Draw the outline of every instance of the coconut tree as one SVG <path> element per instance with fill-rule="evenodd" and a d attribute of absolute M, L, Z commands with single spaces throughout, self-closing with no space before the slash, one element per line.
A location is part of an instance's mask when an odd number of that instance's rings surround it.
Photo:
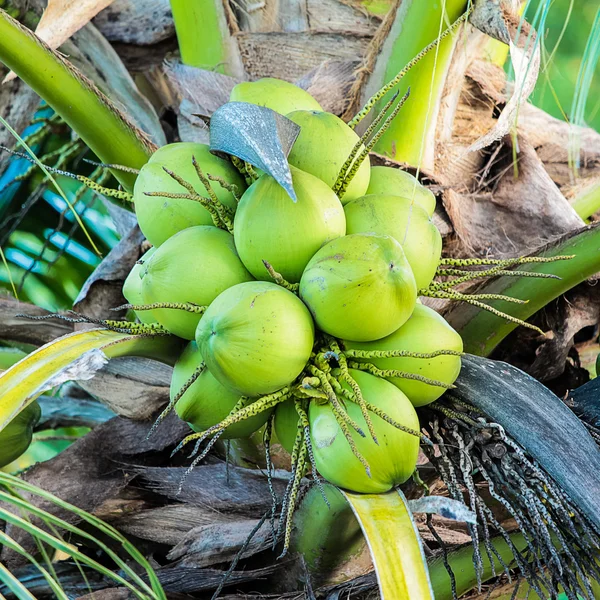
<path fill-rule="evenodd" d="M 0 59 L 48 102 L 123 186 L 115 191 L 79 174 L 77 180 L 118 201 L 128 202 L 141 166 L 133 200 L 143 233 L 158 249 L 145 270 L 141 302 L 124 289 L 130 308 L 143 315 L 149 307 L 162 326 L 109 318 L 120 294 L 99 293 L 103 282 L 121 282 L 139 257 L 141 236 L 133 229 L 103 261 L 78 297 L 78 313 L 52 323 L 35 307 L 18 308 L 40 322 L 35 331 L 15 323 L 15 305 L 7 300 L 5 337 L 40 345 L 66 334 L 22 359 L 0 378 L 2 434 L 21 422 L 27 438 L 36 397 L 72 379 L 123 417 L 108 420 L 64 453 L 26 475 L 27 483 L 6 477 L 3 499 L 31 516 L 32 522 L 3 509 L 5 522 L 2 581 L 18 597 L 27 597 L 27 576 L 48 596 L 72 583 L 77 591 L 109 588 L 108 572 L 89 557 L 88 545 L 107 535 L 129 551 L 125 562 L 104 543 L 100 553 L 118 566 L 117 592 L 144 597 L 202 593 L 267 577 L 266 591 L 279 595 L 306 588 L 308 594 L 369 593 L 377 587 L 386 598 L 455 598 L 504 572 L 527 580 L 521 587 L 541 596 L 594 597 L 598 524 L 595 414 L 583 387 L 570 403 L 587 417 L 581 420 L 546 387 L 514 367 L 484 358 L 511 339 L 555 354 L 572 344 L 572 334 L 550 350 L 542 337 L 548 327 L 539 311 L 598 272 L 597 228 L 582 221 L 593 213 L 599 136 L 583 128 L 577 129 L 581 163 L 573 153 L 573 130 L 525 103 L 537 76 L 545 8 L 528 24 L 508 5 L 447 1 L 433 7 L 416 2 L 191 3 L 171 2 L 183 63 L 172 60 L 151 80 L 165 102 L 176 109 L 179 138 L 196 144 L 210 138 L 212 148 L 232 157 L 237 184 L 189 161 L 153 174 L 148 158 L 161 156 L 147 135 L 76 69 L 5 13 L 0 13 Z M 394 256 L 393 267 L 378 277 L 378 300 L 383 308 L 387 276 L 401 298 L 423 296 L 423 326 L 403 335 L 409 350 L 400 352 L 367 345 L 399 328 L 409 315 L 359 321 L 320 274 L 320 252 L 284 272 L 278 263 L 254 264 L 242 255 L 256 240 L 248 195 L 228 207 L 216 194 L 228 192 L 233 200 L 259 168 L 281 184 L 269 192 L 281 194 L 276 222 L 299 225 L 292 208 L 315 178 L 295 171 L 319 143 L 303 137 L 306 115 L 283 117 L 225 102 L 244 98 L 239 82 L 268 76 L 298 82 L 326 110 L 341 116 L 362 139 L 348 148 L 349 160 L 325 190 L 343 199 L 360 177 L 357 157 L 370 154 L 371 164 L 411 171 L 405 228 L 422 212 L 417 194 L 430 198 L 419 179 L 439 196 L 434 221 L 445 239 L 444 255 L 418 285 L 402 275 L 422 261 L 361 235 L 361 205 L 343 211 L 373 255 Z M 184 257 L 191 244 L 204 243 L 203 255 L 229 242 L 177 236 L 164 240 L 144 220 L 139 191 L 143 177 L 145 196 L 199 203 L 221 239 L 233 231 L 243 265 L 219 263 L 219 275 L 238 273 L 230 292 L 195 304 L 152 293 L 172 241 L 183 240 L 178 260 L 165 273 L 189 270 Z M 298 357 L 272 355 L 284 379 L 274 381 L 240 362 L 255 350 L 247 347 L 233 370 L 214 342 L 216 333 L 258 341 L 266 331 L 226 328 L 246 301 L 272 315 L 271 297 L 287 305 L 284 331 L 298 333 Z M 423 337 L 448 330 L 447 320 L 460 335 L 467 351 L 455 388 L 418 411 L 422 430 L 399 411 L 400 401 L 383 409 L 372 398 L 406 396 L 380 377 L 401 380 L 414 360 L 456 359 L 462 348 L 423 349 Z M 152 428 L 145 420 L 163 409 L 170 368 L 182 352 L 182 338 L 190 339 L 203 313 L 195 350 L 189 345 L 176 367 L 170 406 L 189 422 L 181 402 L 199 379 L 232 383 L 231 404 L 218 425 L 199 425 L 191 437 L 185 423 L 163 410 Z M 357 422 L 382 441 L 394 432 L 403 451 L 394 457 L 384 443 L 375 465 L 389 459 L 398 472 L 377 491 L 360 463 L 364 450 L 351 451 Z M 343 446 L 326 452 L 315 427 L 317 407 L 344 430 Z M 259 404 L 268 422 L 261 436 L 222 443 L 228 430 L 256 417 Z M 409 382 L 443 390 L 452 387 L 456 373 L 446 383 L 438 362 Z M 191 463 L 167 455 L 183 438 L 210 442 Z M 320 330 L 336 338 L 358 340 L 340 345 L 331 337 L 311 355 L 312 335 L 302 323 L 312 321 L 295 291 L 310 309 Z M 420 440 L 424 454 L 412 484 L 399 466 Z M 74 559 L 58 574 L 47 546 Z M 497 65 L 508 46 L 514 66 L 514 82 Z M 273 426 L 282 446 L 290 427 L 289 457 L 271 448 Z M 264 550 L 277 545 L 299 557 L 287 563 Z M 138 542 L 138 551 L 96 516 L 101 516 Z M 345 255 L 359 247 L 347 236 L 334 241 Z M 66 494 L 52 473 L 72 469 Z M 186 181 L 192 166 L 209 198 Z M 308 362 L 305 379 L 290 392 L 290 384 Z M 515 329 L 533 316 L 529 338 Z M 159 317 L 180 309 L 174 326 Z M 116 460 L 125 465 L 118 475 L 106 466 Z M 314 487 L 302 478 L 312 464 Z M 132 561 L 146 570 L 146 578 L 135 575 Z M 586 68 L 599 56 L 592 43 Z M 94 527 L 93 534 L 74 525 L 82 521 Z M 343 489 L 320 483 L 317 472 Z M 168 191 L 172 180 L 187 192 Z M 260 286 L 262 308 L 252 299 Z M 287 402 L 291 417 L 278 418 Z M 218 574 L 209 566 L 231 565 Z M 95 324 L 100 328 L 79 330 L 80 324 Z M 143 554 L 157 557 L 151 568 Z M 352 280 L 361 281 L 352 261 Z"/>

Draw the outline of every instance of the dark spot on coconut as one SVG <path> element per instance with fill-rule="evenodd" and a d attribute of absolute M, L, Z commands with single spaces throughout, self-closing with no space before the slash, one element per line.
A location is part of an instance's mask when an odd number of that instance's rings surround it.
<path fill-rule="evenodd" d="M 214 330 L 212 330 L 210 335 L 213 336 L 217 335 L 217 332 Z"/>
<path fill-rule="evenodd" d="M 390 270 L 393 270 L 395 268 L 395 264 L 394 262 L 390 262 L 389 267 Z"/>

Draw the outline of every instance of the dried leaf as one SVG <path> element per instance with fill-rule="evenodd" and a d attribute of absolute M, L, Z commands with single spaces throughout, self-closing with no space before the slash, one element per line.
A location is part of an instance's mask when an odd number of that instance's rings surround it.
<path fill-rule="evenodd" d="M 270 174 L 286 191 L 295 203 L 296 199 L 287 157 L 300 131 L 300 127 L 285 117 L 268 108 L 242 102 L 228 102 L 215 111 L 211 119 L 210 128 L 210 150 L 235 156 Z"/>
<path fill-rule="evenodd" d="M 114 319 L 124 315 L 110 311 L 110 309 L 123 304 L 122 288 L 124 281 L 140 255 L 140 246 L 144 238 L 139 228 L 135 226 L 109 253 L 97 267 L 84 284 L 74 304 L 74 310 L 90 317 L 102 319 Z"/>
<path fill-rule="evenodd" d="M 54 49 L 58 47 L 86 24 L 102 10 L 111 4 L 113 0 L 49 0 L 48 5 L 36 29 L 36 34 Z"/>
<path fill-rule="evenodd" d="M 510 1 L 499 2 L 495 0 L 480 0 L 475 3 L 475 8 L 469 22 L 488 35 L 509 45 L 511 59 L 515 75 L 514 88 L 513 93 L 500 114 L 494 127 L 478 140 L 470 146 L 469 151 L 473 152 L 484 148 L 508 134 L 516 123 L 520 106 L 525 103 L 535 88 L 540 66 L 540 44 L 535 31 L 525 21 L 520 19 L 516 11 L 518 7 L 514 2 Z"/>
<path fill-rule="evenodd" d="M 53 49 L 57 48 L 85 25 L 102 10 L 111 4 L 112 0 L 48 0 L 48 5 L 41 18 L 35 31 L 38 37 Z M 15 78 L 16 74 L 12 72 L 4 79 L 5 83 Z"/>
<path fill-rule="evenodd" d="M 453 394 L 475 406 L 499 425 L 540 464 L 596 527 L 600 529 L 600 450 L 585 427 L 573 412 L 556 396 L 542 384 L 520 370 L 506 363 L 465 354 L 462 360 L 462 369 Z"/>

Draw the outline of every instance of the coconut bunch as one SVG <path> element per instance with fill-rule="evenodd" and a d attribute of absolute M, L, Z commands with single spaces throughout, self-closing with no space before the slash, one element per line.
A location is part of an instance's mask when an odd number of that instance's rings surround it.
<path fill-rule="evenodd" d="M 403 104 L 390 102 L 361 138 L 350 125 L 325 110 L 307 92 L 282 80 L 266 79 L 235 86 L 230 101 L 258 104 L 284 115 L 301 129 L 288 157 L 296 202 L 268 173 L 260 173 L 239 159 L 226 160 L 211 154 L 207 145 L 179 142 L 160 148 L 139 172 L 132 199 L 141 230 L 152 246 L 127 277 L 123 292 L 146 332 L 167 332 L 190 341 L 174 367 L 170 404 L 156 424 L 172 409 L 195 430 L 179 446 L 195 442 L 192 467 L 203 458 L 218 439 L 246 438 L 264 426 L 266 453 L 275 439 L 291 453 L 292 477 L 281 509 L 289 524 L 302 478 L 310 471 L 336 485 L 355 492 L 374 493 L 386 491 L 407 480 L 415 470 L 421 435 L 416 408 L 430 404 L 451 388 L 461 369 L 462 338 L 439 314 L 419 302 L 418 296 L 455 297 L 452 284 L 503 271 L 520 261 L 441 260 L 442 238 L 432 220 L 436 197 L 414 177 L 396 168 L 370 166 L 369 149 Z M 479 304 L 486 299 L 473 296 L 469 300 Z M 433 281 L 441 273 L 447 281 Z"/>

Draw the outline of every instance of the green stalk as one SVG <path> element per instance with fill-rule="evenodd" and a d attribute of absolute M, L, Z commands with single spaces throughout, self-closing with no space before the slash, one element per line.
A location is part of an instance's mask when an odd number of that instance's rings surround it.
<path fill-rule="evenodd" d="M 575 255 L 569 260 L 547 263 L 533 263 L 520 266 L 519 270 L 557 275 L 561 279 L 541 279 L 504 276 L 491 280 L 478 289 L 477 293 L 501 294 L 528 301 L 524 304 L 516 304 L 497 300 L 488 302 L 491 306 L 507 314 L 525 321 L 550 302 L 596 273 L 600 270 L 600 222 L 578 230 L 543 248 L 534 255 L 545 257 Z M 465 352 L 482 356 L 489 356 L 494 349 L 517 325 L 476 307 L 465 303 L 457 303 L 444 315 L 448 322 L 459 332 L 463 339 Z"/>
<path fill-rule="evenodd" d="M 460 597 L 477 586 L 477 579 L 473 564 L 473 545 L 469 543 L 448 553 L 448 560 L 455 577 L 457 597 Z M 436 600 L 453 600 L 450 577 L 445 567 L 441 555 L 429 561 L 429 573 Z M 494 577 L 494 572 L 503 573 L 503 567 L 494 555 L 494 571 L 483 543 L 480 543 L 484 570 L 480 578 L 484 582 Z M 514 556 L 511 548 L 502 537 L 496 537 L 490 541 L 507 565 L 513 564 Z M 510 537 L 517 550 L 522 551 L 528 544 L 521 533 L 513 533 Z"/>
<path fill-rule="evenodd" d="M 105 95 L 100 92 L 93 84 L 56 52 L 52 50 L 29 30 L 0 9 L 0 60 L 44 99 L 72 128 L 104 163 L 120 164 L 137 169 L 144 165 L 155 148 L 145 135 L 125 118 Z M 131 190 L 136 177 L 133 173 L 114 171 L 114 175 L 127 190 Z"/>
<path fill-rule="evenodd" d="M 400 114 L 375 146 L 375 151 L 418 168 L 433 160 L 433 138 L 441 96 L 457 36 L 456 32 L 445 39 L 412 69 L 403 79 L 398 88 L 402 94 L 410 87 L 412 94 Z M 467 10 L 468 0 L 441 0 L 435 3 L 418 0 L 405 0 L 400 3 L 395 20 L 376 65 L 367 89 L 367 97 L 387 83 L 415 56 Z M 390 98 L 389 94 L 378 103 L 377 110 L 381 109 Z"/>
<path fill-rule="evenodd" d="M 572 204 L 573 208 L 582 219 L 586 220 L 592 215 L 600 209 L 600 182 L 596 182 L 582 190 L 582 191 L 574 200 Z"/>
<path fill-rule="evenodd" d="M 222 11 L 221 0 L 170 0 L 182 62 L 186 65 L 226 73 L 227 55 L 220 11 Z"/>

